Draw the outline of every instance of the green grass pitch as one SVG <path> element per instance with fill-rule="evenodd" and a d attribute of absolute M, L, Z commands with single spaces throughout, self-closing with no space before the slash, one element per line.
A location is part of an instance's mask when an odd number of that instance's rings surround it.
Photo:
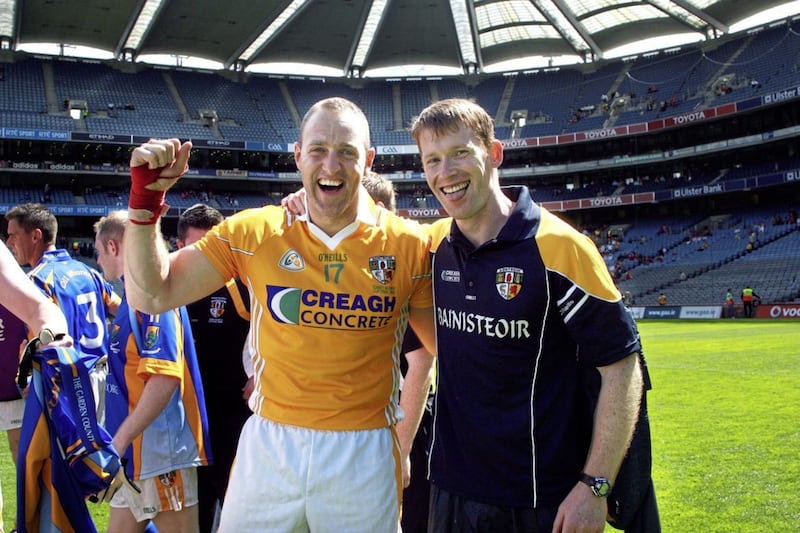
<path fill-rule="evenodd" d="M 708 321 L 640 321 L 639 325 L 654 387 L 649 396 L 649 402 L 653 440 L 653 472 L 664 532 L 697 532 L 710 533 L 791 531 L 800 527 L 800 353 L 800 323 L 793 321 L 737 320 Z M 15 505 L 13 468 L 8 451 L 0 454 L 0 472 L 4 495 L 3 523 L 7 532 L 12 528 Z M 104 531 L 107 523 L 108 506 L 90 504 L 100 531 Z"/>

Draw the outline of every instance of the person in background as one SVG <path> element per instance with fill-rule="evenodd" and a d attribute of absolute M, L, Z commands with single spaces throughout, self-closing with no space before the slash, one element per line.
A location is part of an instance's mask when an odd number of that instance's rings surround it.
<path fill-rule="evenodd" d="M 662 292 L 658 295 L 657 301 L 660 306 L 662 306 L 666 305 L 667 301 L 667 296 Z"/>
<path fill-rule="evenodd" d="M 16 385 L 16 376 L 22 349 L 28 337 L 28 323 L 33 331 L 67 331 L 66 322 L 61 312 L 51 301 L 46 299 L 26 277 L 4 243 L 0 243 L 0 293 L 2 300 L 0 307 L 0 373 L 0 429 L 6 431 L 12 460 L 16 465 L 19 448 L 21 427 L 25 404 Z M 2 494 L 0 491 L 0 515 L 3 508 Z"/>
<path fill-rule="evenodd" d="M 113 436 L 113 446 L 124 459 L 126 475 L 138 485 L 140 493 L 125 487 L 115 494 L 111 502 L 108 530 L 114 532 L 144 532 L 149 519 L 162 532 L 187 533 L 197 531 L 198 524 L 197 467 L 207 465 L 211 460 L 203 390 L 189 320 L 184 308 L 178 308 L 154 315 L 143 313 L 129 306 L 127 298 L 123 298 L 111 329 L 109 362 L 110 370 L 107 386 L 107 428 Z M 109 281 L 118 281 L 124 273 L 127 217 L 125 211 L 113 211 L 95 223 L 97 261 Z"/>
<path fill-rule="evenodd" d="M 12 461 L 16 465 L 19 447 L 20 433 L 24 411 L 25 403 L 17 386 L 15 377 L 19 366 L 20 355 L 28 338 L 28 332 L 24 322 L 11 313 L 5 306 L 0 305 L 0 430 L 5 430 L 7 437 Z M 2 492 L 0 492 L 0 517 L 2 513 L 3 504 Z M 0 522 L 0 533 L 2 533 L 2 526 Z"/>
<path fill-rule="evenodd" d="M 726 318 L 735 318 L 735 303 L 731 288 L 728 288 L 726 294 L 725 298 L 726 312 Z"/>
<path fill-rule="evenodd" d="M 481 531 L 602 532 L 609 509 L 607 499 L 629 445 L 638 415 L 643 386 L 639 339 L 634 322 L 593 242 L 534 202 L 527 187 L 500 187 L 498 170 L 503 160 L 503 146 L 494 136 L 492 118 L 478 105 L 462 98 L 438 101 L 421 112 L 412 126 L 428 186 L 453 220 L 432 227 L 434 297 L 437 321 L 437 375 L 430 466 L 432 490 L 428 532 L 459 532 L 471 527 Z M 586 403 L 582 382 L 583 367 L 597 368 L 599 388 L 593 419 L 581 415 Z"/>
<path fill-rule="evenodd" d="M 158 220 L 164 209 L 165 192 L 186 170 L 192 144 L 173 139 L 153 140 L 132 151 L 129 242 L 127 248 L 126 292 L 133 305 L 154 313 L 197 300 L 221 287 L 230 279 L 238 276 L 251 288 L 255 387 L 249 402 L 257 416 L 250 417 L 243 428 L 220 520 L 220 531 L 320 529 L 395 532 L 398 527 L 401 489 L 409 474 L 409 455 L 420 414 L 400 412 L 397 395 L 402 334 L 409 323 L 429 350 L 433 349 L 434 333 L 430 280 L 429 237 L 418 225 L 376 207 L 360 182 L 374 159 L 367 118 L 356 105 L 342 98 L 329 98 L 315 103 L 303 118 L 293 153 L 308 197 L 307 216 L 294 219 L 278 206 L 246 210 L 227 218 L 193 245 L 168 254 L 159 237 Z M 427 396 L 426 387 L 405 380 L 404 394 Z"/>
<path fill-rule="evenodd" d="M 9 210 L 5 216 L 8 223 L 8 244 L 20 265 L 31 265 L 29 276 L 45 295 L 61 308 L 68 321 L 68 333 L 75 341 L 75 347 L 91 375 L 97 418 L 102 426 L 104 419 L 104 405 L 108 350 L 107 319 L 115 314 L 121 298 L 96 270 L 73 258 L 67 250 L 56 248 L 58 222 L 52 212 L 41 204 L 22 204 Z"/>
<path fill-rule="evenodd" d="M 760 300 L 760 298 L 753 290 L 750 285 L 746 285 L 741 294 L 741 298 L 743 305 L 743 312 L 745 318 L 754 318 L 754 303 L 758 300 Z"/>
<path fill-rule="evenodd" d="M 430 440 L 432 417 L 431 410 L 433 398 L 432 391 L 427 398 L 410 454 L 411 468 L 410 482 L 403 492 L 401 528 L 404 533 L 423 533 L 427 530 L 430 487 L 427 476 L 428 451 Z M 407 329 L 403 340 L 401 367 L 402 376 L 409 378 L 410 383 L 421 382 L 430 389 L 433 375 L 429 362 L 432 357 L 411 329 Z M 394 187 L 391 181 L 371 170 L 361 181 L 377 205 L 385 208 L 392 212 L 396 212 L 396 200 Z M 419 407 L 405 405 L 401 386 L 400 406 L 407 412 L 415 412 Z M 418 372 L 425 374 L 421 379 L 412 375 Z"/>
<path fill-rule="evenodd" d="M 211 533 L 218 510 L 222 505 L 242 426 L 252 413 L 242 396 L 248 377 L 242 367 L 235 363 L 237 356 L 242 353 L 249 332 L 250 300 L 248 289 L 240 280 L 232 279 L 223 287 L 206 297 L 185 306 L 191 323 L 200 368 L 214 460 L 213 464 L 198 469 L 198 501 L 200 533 Z M 180 249 L 195 243 L 224 218 L 219 211 L 204 204 L 196 204 L 180 213 L 177 228 L 177 244 Z"/>

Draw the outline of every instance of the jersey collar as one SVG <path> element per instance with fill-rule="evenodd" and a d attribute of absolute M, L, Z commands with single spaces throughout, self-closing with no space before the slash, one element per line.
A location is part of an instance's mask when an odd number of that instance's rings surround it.
<path fill-rule="evenodd" d="M 527 187 L 520 186 L 501 187 L 502 192 L 515 203 L 511 213 L 496 237 L 486 244 L 498 242 L 514 242 L 523 240 L 533 237 L 536 233 L 540 219 L 540 208 L 533 200 Z M 455 221 L 451 225 L 451 232 L 450 239 L 455 243 L 468 250 L 474 249 L 472 244 L 460 231 Z"/>
<path fill-rule="evenodd" d="M 377 226 L 379 223 L 379 208 L 374 202 L 366 189 L 360 185 L 358 193 L 358 207 L 356 217 L 354 221 L 346 226 L 333 236 L 329 236 L 317 226 L 309 220 L 308 212 L 307 196 L 304 200 L 305 206 L 305 214 L 297 217 L 297 221 L 302 221 L 307 223 L 309 230 L 331 250 L 335 249 L 342 241 L 351 235 L 358 229 L 360 224 L 364 224 L 368 226 Z"/>

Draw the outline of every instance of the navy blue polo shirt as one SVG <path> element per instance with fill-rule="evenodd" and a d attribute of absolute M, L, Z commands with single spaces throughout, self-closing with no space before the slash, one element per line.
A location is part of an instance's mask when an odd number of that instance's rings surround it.
<path fill-rule="evenodd" d="M 451 235 L 440 243 L 434 257 L 433 273 L 439 366 L 430 470 L 432 484 L 466 498 L 501 506 L 526 507 L 557 506 L 575 484 L 586 459 L 591 433 L 590 417 L 586 417 L 584 396 L 580 382 L 579 363 L 604 367 L 640 350 L 634 322 L 624 304 L 593 241 L 533 202 L 526 187 L 503 188 L 516 205 L 497 238 L 476 248 L 452 224 Z"/>

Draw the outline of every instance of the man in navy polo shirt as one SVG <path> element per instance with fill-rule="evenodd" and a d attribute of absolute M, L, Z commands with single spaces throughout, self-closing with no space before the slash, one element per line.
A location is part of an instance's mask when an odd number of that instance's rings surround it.
<path fill-rule="evenodd" d="M 436 102 L 421 112 L 412 129 L 421 157 L 429 187 L 455 222 L 434 225 L 432 233 L 448 234 L 437 247 L 433 271 L 437 329 L 438 375 L 430 467 L 433 494 L 429 531 L 602 531 L 607 513 L 607 497 L 627 450 L 639 410 L 643 384 L 638 357 L 640 346 L 635 325 L 593 242 L 534 202 L 526 187 L 500 187 L 498 169 L 503 159 L 503 146 L 494 136 L 492 120 L 482 108 L 467 100 L 453 99 Z M 602 379 L 595 412 L 586 417 L 585 367 L 597 369 Z"/>

